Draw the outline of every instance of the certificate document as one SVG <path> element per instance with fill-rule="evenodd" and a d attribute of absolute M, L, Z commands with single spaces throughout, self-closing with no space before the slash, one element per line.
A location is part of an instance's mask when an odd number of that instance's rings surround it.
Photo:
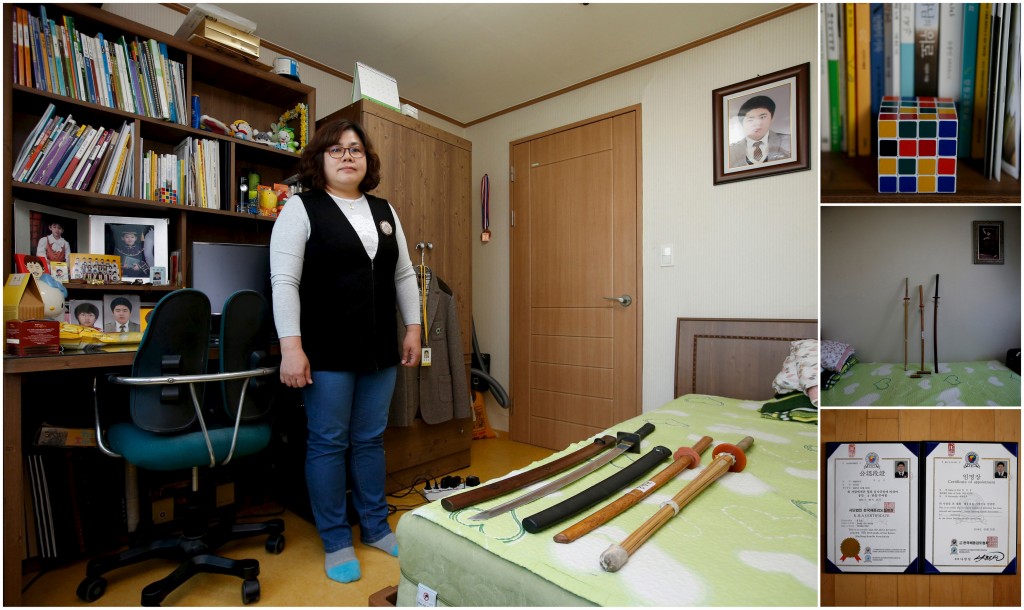
<path fill-rule="evenodd" d="M 1017 512 L 1017 443 L 945 442 L 925 442 L 925 522 L 924 543 L 925 572 L 930 573 L 952 572 L 967 573 L 1014 573 L 1016 564 Z"/>
<path fill-rule="evenodd" d="M 898 573 L 918 571 L 919 461 L 919 443 L 826 443 L 826 483 L 827 487 L 826 570 L 830 572 L 889 572 Z"/>

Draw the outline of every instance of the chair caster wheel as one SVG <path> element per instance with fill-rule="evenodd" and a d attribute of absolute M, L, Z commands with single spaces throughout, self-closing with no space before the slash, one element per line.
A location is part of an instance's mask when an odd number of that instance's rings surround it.
<path fill-rule="evenodd" d="M 265 544 L 266 552 L 273 554 L 280 554 L 285 549 L 285 536 L 278 534 L 269 537 Z"/>
<path fill-rule="evenodd" d="M 94 602 L 104 595 L 107 583 L 105 579 L 101 577 L 86 577 L 79 585 L 76 592 L 78 597 L 84 601 L 89 602 Z"/>
<path fill-rule="evenodd" d="M 249 579 L 242 582 L 242 602 L 246 605 L 258 602 L 260 598 L 260 582 L 256 579 Z"/>

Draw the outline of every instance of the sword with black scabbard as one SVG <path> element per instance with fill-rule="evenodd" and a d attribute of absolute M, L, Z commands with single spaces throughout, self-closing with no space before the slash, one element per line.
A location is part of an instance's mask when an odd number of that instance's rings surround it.
<path fill-rule="evenodd" d="M 470 516 L 468 520 L 481 521 L 500 515 L 545 496 L 593 472 L 626 452 L 639 453 L 641 440 L 655 430 L 655 426 L 649 422 L 633 433 L 617 432 L 617 445 L 600 457 L 563 476 L 519 497 L 492 508 Z"/>

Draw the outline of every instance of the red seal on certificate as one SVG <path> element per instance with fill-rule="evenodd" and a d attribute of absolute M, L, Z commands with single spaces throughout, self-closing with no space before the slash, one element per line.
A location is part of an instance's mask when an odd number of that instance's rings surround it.
<path fill-rule="evenodd" d="M 840 545 L 840 550 L 842 554 L 840 561 L 845 561 L 848 557 L 856 559 L 859 563 L 862 559 L 859 557 L 860 547 L 860 542 L 856 539 L 851 537 L 843 540 Z"/>

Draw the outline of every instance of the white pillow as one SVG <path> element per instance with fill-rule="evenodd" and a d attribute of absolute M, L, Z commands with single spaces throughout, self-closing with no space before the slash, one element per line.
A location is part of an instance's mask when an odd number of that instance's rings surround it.
<path fill-rule="evenodd" d="M 795 391 L 801 391 L 806 393 L 812 388 L 818 386 L 819 366 L 818 352 L 819 350 L 818 341 L 813 338 L 791 342 L 790 353 L 785 360 L 782 367 L 772 384 L 775 393 L 780 394 Z M 816 394 L 811 395 L 813 403 L 817 406 Z"/>

